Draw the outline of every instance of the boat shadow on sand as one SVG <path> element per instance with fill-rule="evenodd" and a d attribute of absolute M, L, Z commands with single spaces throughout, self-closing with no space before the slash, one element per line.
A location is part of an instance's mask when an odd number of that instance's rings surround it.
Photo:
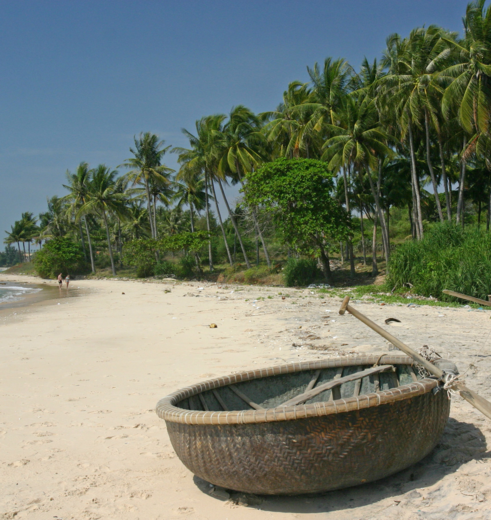
<path fill-rule="evenodd" d="M 482 460 L 491 458 L 491 451 L 487 450 L 486 439 L 481 430 L 472 424 L 450 418 L 440 442 L 430 454 L 418 463 L 400 472 L 380 480 L 360 486 L 316 494 L 292 496 L 276 496 L 254 495 L 216 488 L 200 478 L 194 475 L 194 483 L 203 492 L 219 500 L 272 512 L 297 513 L 319 513 L 358 508 L 390 498 L 396 503 L 401 501 L 421 498 L 422 494 L 417 489 L 431 487 L 448 475 L 454 473 L 464 464 L 472 460 Z"/>

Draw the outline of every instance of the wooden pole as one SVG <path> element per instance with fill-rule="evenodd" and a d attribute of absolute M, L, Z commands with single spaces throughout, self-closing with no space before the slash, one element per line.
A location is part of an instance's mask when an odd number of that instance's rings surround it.
<path fill-rule="evenodd" d="M 440 369 L 414 351 L 402 342 L 390 334 L 359 312 L 349 305 L 349 295 L 343 301 L 339 313 L 342 315 L 347 311 L 385 338 L 390 342 L 426 368 L 431 373 L 435 375 L 438 379 L 443 380 L 444 372 Z M 460 381 L 455 381 L 451 384 L 451 388 L 459 391 L 462 398 L 466 400 L 477 409 L 491 420 L 491 403 L 468 388 Z"/>
<path fill-rule="evenodd" d="M 477 298 L 460 293 L 448 290 L 443 290 L 442 292 L 451 296 L 462 299 L 467 300 L 486 306 L 491 306 L 491 301 L 488 301 Z"/>
<path fill-rule="evenodd" d="M 351 297 L 347 296 L 343 301 L 342 305 L 338 313 L 342 315 L 347 311 L 349 312 L 373 330 L 382 336 L 395 346 L 404 352 L 426 368 L 432 374 L 439 378 L 443 377 L 443 371 L 414 351 L 409 347 L 376 324 L 348 304 Z"/>

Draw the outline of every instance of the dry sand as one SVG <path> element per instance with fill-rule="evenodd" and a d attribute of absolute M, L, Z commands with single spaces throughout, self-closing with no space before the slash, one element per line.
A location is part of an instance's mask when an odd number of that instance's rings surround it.
<path fill-rule="evenodd" d="M 228 520 L 313 518 L 332 519 L 491 519 L 490 451 L 491 423 L 459 398 L 453 400 L 451 417 L 441 443 L 424 461 L 390 478 L 364 486 L 312 496 L 286 497 L 257 497 L 219 491 L 192 475 L 173 453 L 164 422 L 153 412 L 158 399 L 179 388 L 203 380 L 251 367 L 262 367 L 295 360 L 315 359 L 344 352 L 387 352 L 388 344 L 350 315 L 338 316 L 339 299 L 321 299 L 308 290 L 244 287 L 191 283 L 148 283 L 113 281 L 73 281 L 73 286 L 87 290 L 87 295 L 3 312 L 0 326 L 0 519 L 70 520 L 94 519 L 165 519 Z M 358 303 L 358 308 L 381 325 L 387 317 L 397 317 L 402 323 L 390 330 L 416 349 L 426 343 L 456 362 L 470 387 L 491 400 L 491 312 L 430 307 L 384 306 Z M 0 280 L 20 279 L 0 273 Z M 291 295 L 283 301 L 278 292 Z"/>

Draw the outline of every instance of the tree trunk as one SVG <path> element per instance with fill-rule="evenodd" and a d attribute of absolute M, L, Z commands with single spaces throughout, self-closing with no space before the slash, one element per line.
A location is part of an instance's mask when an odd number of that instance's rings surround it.
<path fill-rule="evenodd" d="M 257 233 L 255 233 L 255 239 L 256 257 L 256 266 L 259 266 L 260 259 L 259 254 L 259 242 Z"/>
<path fill-rule="evenodd" d="M 344 249 L 343 242 L 340 242 L 340 254 L 341 264 L 345 263 L 344 262 Z"/>
<path fill-rule="evenodd" d="M 218 183 L 225 203 L 231 220 L 237 236 L 240 245 L 243 253 L 244 259 L 248 269 L 250 269 L 251 265 L 248 259 L 237 224 L 234 216 L 229 205 L 226 197 L 224 191 L 223 186 L 220 179 L 218 179 Z"/>
<path fill-rule="evenodd" d="M 421 205 L 421 200 L 419 186 L 416 169 L 416 164 L 414 146 L 413 139 L 411 118 L 409 118 L 408 129 L 410 148 L 411 170 L 414 193 L 415 198 L 414 202 L 416 209 L 416 225 L 417 235 L 419 239 L 423 238 L 423 223 Z M 382 230 L 385 227 L 381 220 Z"/>
<path fill-rule="evenodd" d="M 331 283 L 331 273 L 328 253 L 326 251 L 322 242 L 322 240 L 319 240 L 318 244 L 319 246 L 321 262 L 322 262 L 325 278 L 328 283 Z"/>
<path fill-rule="evenodd" d="M 152 238 L 156 238 L 155 233 L 155 231 L 153 223 L 152 212 L 151 195 L 149 190 L 148 181 L 145 177 L 145 186 L 147 197 L 147 209 L 149 218 L 151 233 Z"/>
<path fill-rule="evenodd" d="M 444 186 L 446 206 L 447 216 L 448 221 L 450 222 L 452 217 L 451 216 L 451 201 L 448 187 L 448 183 L 445 164 L 444 153 L 440 136 L 438 140 L 439 144 L 439 147 L 441 163 L 442 178 L 442 182 Z"/>
<path fill-rule="evenodd" d="M 362 204 L 360 201 L 360 222 L 361 238 L 362 242 L 363 262 L 364 266 L 366 266 L 366 247 L 364 233 L 364 226 L 363 211 Z"/>
<path fill-rule="evenodd" d="M 233 257 L 234 265 L 236 262 L 237 244 L 237 236 L 234 229 L 234 238 L 233 253 Z"/>
<path fill-rule="evenodd" d="M 377 235 L 377 216 L 378 215 L 374 214 L 373 219 L 373 226 L 372 249 L 372 276 L 377 276 L 378 272 L 377 257 L 376 245 Z"/>
<path fill-rule="evenodd" d="M 103 219 L 105 224 L 108 247 L 111 262 L 112 272 L 115 277 L 116 276 L 116 272 L 114 262 L 111 244 L 109 229 L 106 215 L 105 211 L 102 212 L 103 216 Z"/>
<path fill-rule="evenodd" d="M 378 192 L 375 188 L 374 184 L 369 171 L 367 169 L 367 173 L 371 189 L 375 202 L 377 215 L 380 223 L 381 223 L 382 235 L 386 259 L 388 262 L 389 256 L 389 246 L 388 242 L 387 231 L 384 214 L 380 205 L 380 200 Z M 381 163 L 379 159 L 379 177 L 381 177 Z"/>
<path fill-rule="evenodd" d="M 221 215 L 219 208 L 213 179 L 210 179 L 210 183 L 212 188 L 213 196 L 215 201 L 215 205 L 219 222 L 221 229 L 224 241 L 224 245 L 226 249 L 227 254 L 230 265 L 233 266 L 233 263 L 228 244 L 222 220 Z"/>
<path fill-rule="evenodd" d="M 438 214 L 441 222 L 444 222 L 444 219 L 442 211 L 439 197 L 437 189 L 437 184 L 431 160 L 430 153 L 431 150 L 430 143 L 428 113 L 425 108 L 425 123 L 426 145 L 426 149 L 427 163 L 432 183 Z"/>
<path fill-rule="evenodd" d="M 354 257 L 352 239 L 351 235 L 349 238 L 348 246 L 350 265 L 350 277 L 354 277 L 356 272 L 355 270 Z M 345 196 L 346 208 L 348 213 L 350 225 L 351 228 L 351 214 L 349 200 L 349 196 L 346 172 L 343 167 L 343 172 L 345 187 Z M 349 174 L 351 173 L 349 170 Z"/>
<path fill-rule="evenodd" d="M 411 230 L 411 235 L 413 240 L 417 239 L 416 238 L 416 231 L 413 218 L 412 206 L 411 203 L 408 203 L 408 216 L 410 224 Z"/>
<path fill-rule="evenodd" d="M 83 234 L 82 226 L 80 221 L 80 219 L 78 223 L 79 225 L 79 230 L 81 239 L 85 262 L 87 262 L 87 255 L 86 251 L 85 242 Z"/>
<path fill-rule="evenodd" d="M 23 259 L 20 247 L 20 243 L 21 242 L 17 241 L 19 257 L 19 263 L 23 263 Z"/>
<path fill-rule="evenodd" d="M 259 222 L 257 216 L 256 208 L 251 208 L 254 223 L 262 245 L 268 267 L 271 269 L 271 262 L 263 236 L 259 226 Z M 238 162 L 236 158 L 236 168 L 239 179 L 242 186 L 244 185 Z"/>
<path fill-rule="evenodd" d="M 153 214 L 153 218 L 155 234 L 155 238 L 158 239 L 158 235 L 156 218 L 157 204 L 157 195 L 154 195 Z"/>
<path fill-rule="evenodd" d="M 209 210 L 208 184 L 208 175 L 205 170 L 205 196 L 206 214 L 207 230 L 209 234 L 211 231 L 210 227 Z M 209 266 L 210 272 L 213 272 L 213 267 L 212 248 L 211 237 L 208 242 L 209 262 Z"/>
<path fill-rule="evenodd" d="M 255 226 L 262 245 L 265 258 L 269 269 L 270 268 L 271 270 L 271 262 L 267 248 L 259 225 L 259 221 L 257 217 L 257 215 L 256 208 L 252 208 L 252 212 Z"/>
<path fill-rule="evenodd" d="M 122 241 L 121 226 L 121 222 L 119 217 L 117 218 L 118 224 L 118 242 L 119 264 L 119 268 L 122 269 L 123 268 L 122 255 Z"/>
<path fill-rule="evenodd" d="M 89 248 L 89 254 L 90 256 L 92 273 L 95 273 L 95 267 L 93 255 L 92 246 L 89 231 L 86 217 L 84 216 L 83 218 L 84 220 L 87 237 L 88 244 Z"/>
<path fill-rule="evenodd" d="M 456 223 L 462 223 L 462 226 L 464 226 L 464 189 L 465 185 L 466 163 L 464 158 L 464 154 L 466 146 L 466 137 L 464 137 L 463 144 L 461 163 L 461 170 L 459 180 L 459 192 L 457 208 L 457 212 Z"/>

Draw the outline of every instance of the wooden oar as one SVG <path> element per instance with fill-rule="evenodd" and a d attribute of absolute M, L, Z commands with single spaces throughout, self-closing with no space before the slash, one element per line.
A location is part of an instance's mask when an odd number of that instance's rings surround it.
<path fill-rule="evenodd" d="M 462 299 L 471 301 L 479 304 L 482 305 L 491 307 L 491 302 L 470 296 L 460 293 L 448 290 L 443 290 L 443 293 L 447 294 L 454 297 Z"/>
<path fill-rule="evenodd" d="M 347 311 L 390 342 L 426 368 L 431 373 L 441 380 L 443 380 L 444 372 L 440 369 L 417 353 L 401 341 L 396 338 L 348 304 L 351 298 L 348 296 L 343 299 L 339 314 L 343 315 Z M 459 391 L 460 395 L 483 414 L 491 419 L 491 403 L 468 388 L 461 381 L 454 381 L 451 388 Z"/>

